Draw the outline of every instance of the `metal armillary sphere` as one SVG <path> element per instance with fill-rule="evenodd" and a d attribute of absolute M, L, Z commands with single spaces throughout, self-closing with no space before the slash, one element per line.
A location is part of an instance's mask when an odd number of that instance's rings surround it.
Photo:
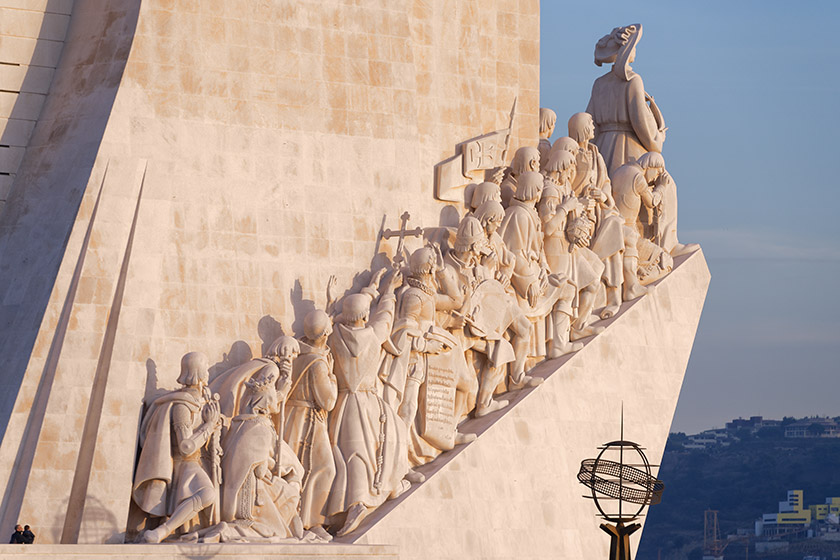
<path fill-rule="evenodd" d="M 659 503 L 665 484 L 651 474 L 651 466 L 641 447 L 637 444 L 623 439 L 623 417 L 622 419 L 622 439 L 610 442 L 600 447 L 600 452 L 596 458 L 583 460 L 577 476 L 579 482 L 590 489 L 593 500 L 599 512 L 599 516 L 612 524 L 604 523 L 599 527 L 611 536 L 610 560 L 630 560 L 629 536 L 642 526 L 637 523 L 629 523 L 641 516 L 645 507 Z"/>

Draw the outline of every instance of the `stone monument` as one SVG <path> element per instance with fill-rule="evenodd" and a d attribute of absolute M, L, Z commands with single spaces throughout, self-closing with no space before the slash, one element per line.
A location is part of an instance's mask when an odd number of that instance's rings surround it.
<path fill-rule="evenodd" d="M 630 69 L 642 25 L 618 28 L 596 44 L 596 62 L 614 62 L 613 71 L 594 85 L 589 114 L 572 117 L 568 140 L 549 145 L 556 114 L 539 108 L 539 2 L 460 3 L 212 2 L 50 0 L 0 4 L 0 52 L 17 70 L 0 75 L 5 204 L 0 215 L 0 346 L 7 358 L 0 412 L 0 528 L 28 522 L 39 534 L 34 557 L 229 556 L 488 557 L 583 557 L 601 549 L 596 526 L 577 504 L 571 471 L 614 424 L 598 415 L 599 408 L 623 400 L 655 463 L 663 450 L 709 280 L 700 248 L 677 241 L 676 186 L 660 154 L 666 130 L 660 112 Z M 635 102 L 627 122 L 604 120 L 604 106 Z M 634 128 L 644 121 L 655 142 Z"/>

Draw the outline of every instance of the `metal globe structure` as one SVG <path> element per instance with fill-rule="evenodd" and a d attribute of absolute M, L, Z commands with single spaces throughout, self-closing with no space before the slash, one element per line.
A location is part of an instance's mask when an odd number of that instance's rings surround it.
<path fill-rule="evenodd" d="M 577 477 L 579 482 L 591 489 L 591 496 L 602 518 L 612 522 L 628 522 L 640 517 L 645 507 L 659 503 L 665 484 L 651 474 L 651 466 L 641 447 L 635 442 L 620 440 L 605 444 L 596 458 L 583 460 Z M 618 461 L 612 459 L 617 455 Z"/>
<path fill-rule="evenodd" d="M 640 524 L 631 522 L 642 516 L 645 507 L 659 503 L 665 484 L 651 473 L 651 466 L 642 448 L 636 443 L 622 439 L 604 444 L 596 458 L 583 460 L 577 476 L 578 481 L 590 489 L 591 496 L 584 496 L 593 500 L 601 518 L 614 524 L 601 524 L 600 528 L 611 536 L 610 560 L 630 560 L 629 536 L 640 528 Z"/>

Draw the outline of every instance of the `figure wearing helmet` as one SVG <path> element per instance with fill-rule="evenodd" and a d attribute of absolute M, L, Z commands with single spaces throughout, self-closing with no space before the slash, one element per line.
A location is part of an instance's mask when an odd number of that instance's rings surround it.
<path fill-rule="evenodd" d="M 525 323 L 517 320 L 519 316 L 503 286 L 495 277 L 494 271 L 482 265 L 482 259 L 492 254 L 484 227 L 475 217 L 467 216 L 462 220 L 457 232 L 454 246 L 444 258 L 444 269 L 439 276 L 441 292 L 449 298 L 448 314 L 440 317 L 440 324 L 459 336 L 463 341 L 463 346 L 472 351 L 469 362 L 474 364 L 479 380 L 479 390 L 475 407 L 475 416 L 480 417 L 507 405 L 509 401 L 492 399 L 497 386 L 504 380 L 508 364 L 514 361 L 510 386 L 514 389 L 535 385 L 541 382 L 524 374 L 529 332 Z M 510 343 L 504 336 L 509 328 L 513 332 Z"/>
<path fill-rule="evenodd" d="M 489 269 L 497 280 L 513 295 L 513 291 L 510 285 L 510 281 L 515 264 L 515 258 L 512 252 L 508 250 L 498 232 L 499 228 L 505 217 L 505 211 L 500 202 L 493 200 L 488 200 L 479 206 L 473 213 L 484 229 L 490 251 L 488 255 L 482 256 L 482 265 Z"/>

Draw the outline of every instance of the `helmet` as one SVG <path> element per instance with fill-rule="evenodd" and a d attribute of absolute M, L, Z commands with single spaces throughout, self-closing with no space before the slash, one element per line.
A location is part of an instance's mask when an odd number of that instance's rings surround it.
<path fill-rule="evenodd" d="M 476 243 L 485 239 L 485 233 L 481 224 L 477 218 L 471 216 L 467 216 L 462 219 L 456 234 L 455 245 L 456 251 L 463 252 L 468 251 Z"/>

